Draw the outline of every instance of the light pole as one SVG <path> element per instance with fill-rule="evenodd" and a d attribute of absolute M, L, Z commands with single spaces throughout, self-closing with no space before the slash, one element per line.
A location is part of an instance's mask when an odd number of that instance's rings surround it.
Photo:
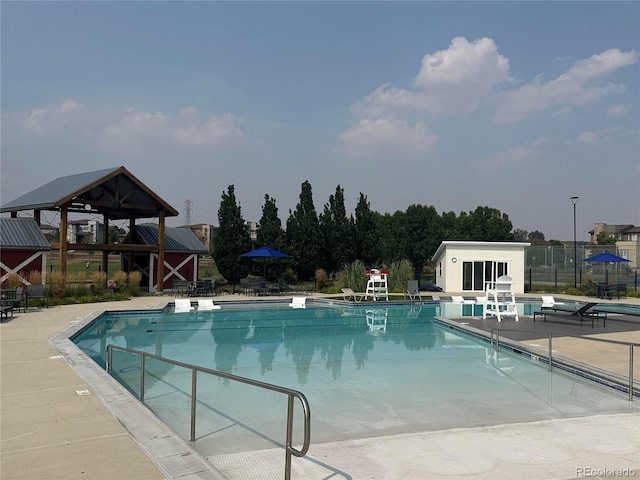
<path fill-rule="evenodd" d="M 570 198 L 573 205 L 573 216 L 574 238 L 574 288 L 577 288 L 577 251 L 576 228 L 576 205 L 578 201 L 579 197 L 574 196 Z"/>

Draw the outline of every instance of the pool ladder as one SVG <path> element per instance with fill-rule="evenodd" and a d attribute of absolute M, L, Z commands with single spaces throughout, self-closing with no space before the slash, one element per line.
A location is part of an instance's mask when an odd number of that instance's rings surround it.
<path fill-rule="evenodd" d="M 196 436 L 197 375 L 199 373 L 208 374 L 287 395 L 288 400 L 285 454 L 285 480 L 291 480 L 291 466 L 292 456 L 301 457 L 305 456 L 310 446 L 310 406 L 304 394 L 299 391 L 215 370 L 184 363 L 142 351 L 109 344 L 106 348 L 106 370 L 108 374 L 112 369 L 112 362 L 113 350 L 117 350 L 140 356 L 140 392 L 138 396 L 140 402 L 144 402 L 145 378 L 145 361 L 149 358 L 185 368 L 192 372 L 191 393 L 191 409 L 190 442 L 195 442 Z M 294 398 L 298 398 L 302 406 L 304 422 L 303 444 L 299 450 L 292 446 L 293 428 Z"/>

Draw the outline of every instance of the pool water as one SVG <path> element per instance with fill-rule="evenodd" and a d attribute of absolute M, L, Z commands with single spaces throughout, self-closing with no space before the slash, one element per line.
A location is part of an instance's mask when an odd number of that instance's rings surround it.
<path fill-rule="evenodd" d="M 439 303 L 423 305 L 342 307 L 322 305 L 292 310 L 285 305 L 260 307 L 229 307 L 201 314 L 146 313 L 106 314 L 73 340 L 82 350 L 103 366 L 107 343 L 140 350 L 185 362 L 299 390 L 309 399 L 312 416 L 312 444 L 386 435 L 593 415 L 631 412 L 635 404 L 619 393 L 559 371 L 549 372 L 545 367 L 504 351 L 497 353 L 484 341 L 455 333 L 434 323 L 433 317 L 444 312 Z M 220 378 L 198 375 L 198 412 L 195 448 L 206 456 L 281 446 L 285 436 L 286 396 Z M 188 440 L 191 375 L 186 369 L 147 359 L 146 372 L 145 404 L 182 437 Z M 139 357 L 114 351 L 113 371 L 120 382 L 136 394 L 139 387 Z M 301 414 L 294 420 L 297 444 L 301 439 Z"/>

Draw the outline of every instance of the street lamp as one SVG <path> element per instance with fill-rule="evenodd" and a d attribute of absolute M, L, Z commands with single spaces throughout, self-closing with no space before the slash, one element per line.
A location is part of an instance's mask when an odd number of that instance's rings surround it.
<path fill-rule="evenodd" d="M 576 228 L 576 205 L 578 201 L 579 197 L 574 196 L 570 198 L 573 205 L 573 215 L 574 237 L 574 288 L 577 288 L 577 251 Z"/>

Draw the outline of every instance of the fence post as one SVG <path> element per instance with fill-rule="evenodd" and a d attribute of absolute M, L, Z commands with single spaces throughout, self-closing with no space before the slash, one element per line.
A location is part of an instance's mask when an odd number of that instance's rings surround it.
<path fill-rule="evenodd" d="M 554 270 L 554 283 L 555 285 L 554 290 L 557 290 L 558 288 L 558 270 L 556 267 Z"/>

